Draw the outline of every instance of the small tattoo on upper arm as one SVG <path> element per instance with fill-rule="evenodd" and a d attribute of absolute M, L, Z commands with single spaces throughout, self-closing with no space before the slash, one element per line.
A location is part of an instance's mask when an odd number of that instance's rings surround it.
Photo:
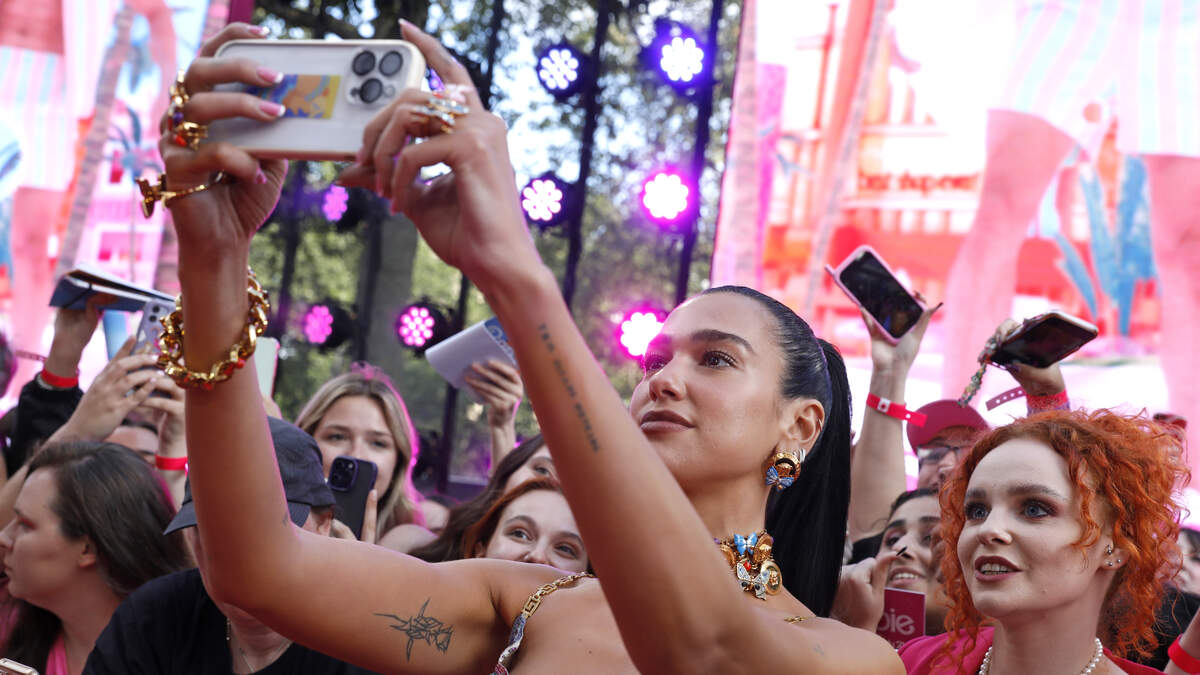
<path fill-rule="evenodd" d="M 427 598 L 417 615 L 405 619 L 395 614 L 385 613 L 376 613 L 376 616 L 386 617 L 395 621 L 390 627 L 405 634 L 408 638 L 406 649 L 406 658 L 411 662 L 411 653 L 414 642 L 420 640 L 434 647 L 439 651 L 444 653 L 448 651 L 450 641 L 453 631 L 453 626 L 445 624 L 436 618 L 424 614 L 431 598 Z"/>

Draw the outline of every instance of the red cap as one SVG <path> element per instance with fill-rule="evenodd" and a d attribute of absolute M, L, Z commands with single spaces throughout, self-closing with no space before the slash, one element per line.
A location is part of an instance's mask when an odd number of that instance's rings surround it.
<path fill-rule="evenodd" d="M 927 415 L 925 425 L 920 427 L 910 424 L 906 425 L 909 443 L 913 450 L 928 443 L 936 436 L 949 427 L 963 426 L 980 431 L 986 431 L 991 428 L 984 418 L 973 408 L 959 405 L 955 399 L 943 399 L 926 404 L 915 411 Z"/>

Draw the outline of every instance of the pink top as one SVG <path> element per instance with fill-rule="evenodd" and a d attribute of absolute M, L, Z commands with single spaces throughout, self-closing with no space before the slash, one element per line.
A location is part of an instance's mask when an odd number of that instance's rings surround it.
<path fill-rule="evenodd" d="M 932 665 L 941 652 L 946 639 L 946 635 L 926 636 L 916 638 L 903 645 L 899 650 L 899 654 L 906 668 L 908 675 L 948 675 L 959 672 L 970 674 L 977 673 L 987 649 L 992 645 L 994 628 L 984 627 L 979 630 L 978 638 L 974 649 L 967 653 L 963 660 L 964 670 L 957 670 L 957 661 L 941 659 L 936 670 Z M 1162 674 L 1159 670 L 1114 656 L 1105 648 L 1105 655 L 1126 673 L 1133 675 L 1151 675 Z M 967 643 L 968 637 L 964 634 L 955 644 L 951 654 L 956 655 Z"/>

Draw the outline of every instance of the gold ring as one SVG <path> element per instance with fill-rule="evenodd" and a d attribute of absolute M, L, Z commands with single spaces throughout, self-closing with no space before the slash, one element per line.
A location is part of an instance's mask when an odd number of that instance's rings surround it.
<path fill-rule="evenodd" d="M 171 200 L 207 190 L 213 186 L 223 181 L 225 176 L 224 172 L 218 172 L 214 178 L 207 183 L 201 184 L 182 190 L 172 191 L 167 188 L 167 179 L 166 174 L 160 174 L 156 184 L 141 178 L 136 180 L 142 195 L 141 208 L 145 217 L 150 218 L 154 210 L 156 202 L 161 200 L 164 206 L 168 206 Z"/>
<path fill-rule="evenodd" d="M 456 119 L 468 113 L 468 108 L 459 102 L 432 93 L 428 98 L 425 104 L 416 108 L 414 113 L 428 122 L 436 120 L 442 133 L 450 133 L 454 131 Z"/>

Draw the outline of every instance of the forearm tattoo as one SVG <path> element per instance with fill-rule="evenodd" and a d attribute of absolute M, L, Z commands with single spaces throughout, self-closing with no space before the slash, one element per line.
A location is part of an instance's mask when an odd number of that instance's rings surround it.
<path fill-rule="evenodd" d="M 568 379 L 562 360 L 556 353 L 556 347 L 552 341 L 547 325 L 542 323 L 539 327 L 539 335 L 550 356 L 555 369 L 563 386 L 574 405 L 575 411 L 581 427 L 585 434 L 592 452 L 599 452 L 599 445 L 589 418 L 582 405 L 578 400 L 577 394 L 575 389 Z"/>
<path fill-rule="evenodd" d="M 395 614 L 385 613 L 376 613 L 376 616 L 386 617 L 395 621 L 390 627 L 405 634 L 408 638 L 406 649 L 406 659 L 411 661 L 411 653 L 415 641 L 423 641 L 443 653 L 447 652 L 453 632 L 453 626 L 445 624 L 435 617 L 427 616 L 425 612 L 431 598 L 427 598 L 417 615 L 405 619 Z"/>

